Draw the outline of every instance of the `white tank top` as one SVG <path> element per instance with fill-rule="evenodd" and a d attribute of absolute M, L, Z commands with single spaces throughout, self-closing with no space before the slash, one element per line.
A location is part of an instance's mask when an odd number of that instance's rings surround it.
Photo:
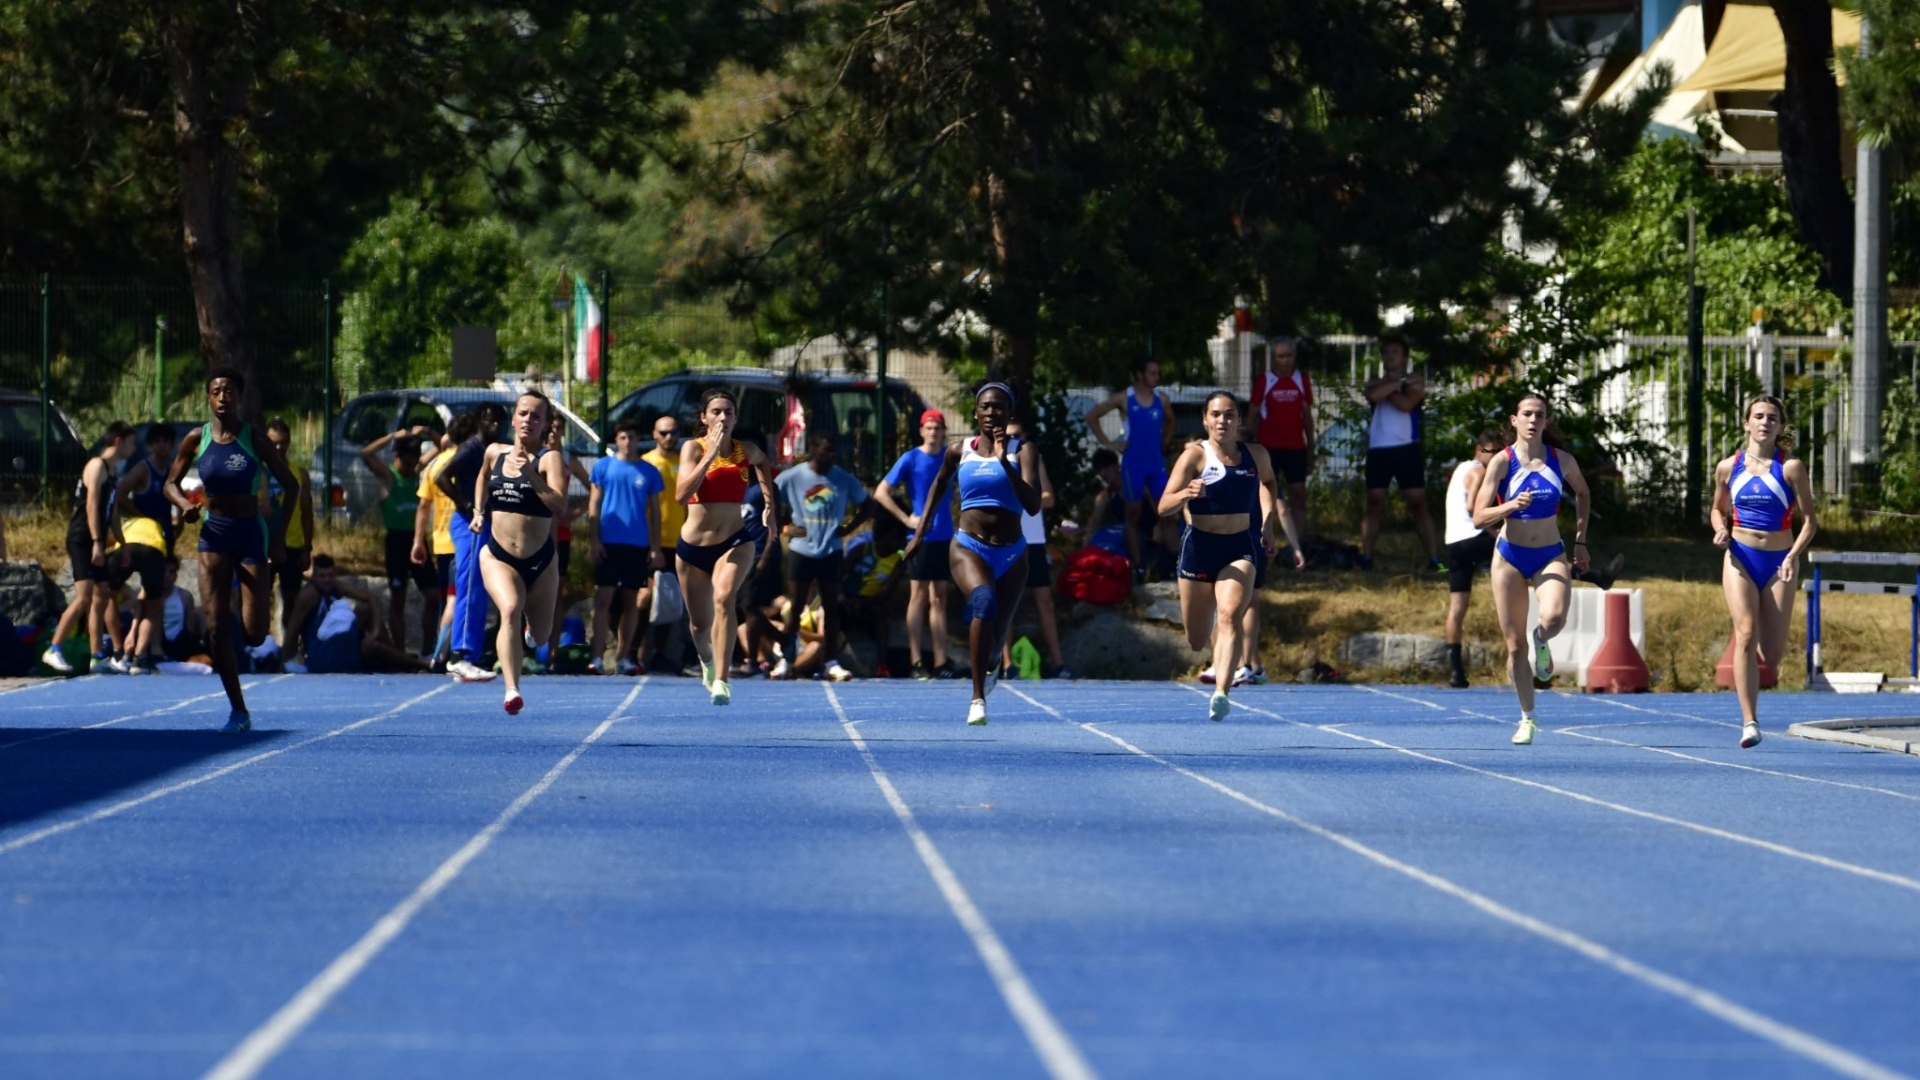
<path fill-rule="evenodd" d="M 1473 539 L 1483 531 L 1473 525 L 1468 484 L 1476 473 L 1484 473 L 1485 467 L 1476 461 L 1470 459 L 1460 463 L 1452 472 L 1445 499 L 1445 543 L 1451 544 Z"/>

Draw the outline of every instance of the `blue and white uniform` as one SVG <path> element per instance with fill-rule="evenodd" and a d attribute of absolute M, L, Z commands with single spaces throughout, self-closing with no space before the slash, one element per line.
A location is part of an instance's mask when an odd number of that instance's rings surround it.
<path fill-rule="evenodd" d="M 1189 515 L 1213 515 L 1248 514 L 1251 522 L 1260 521 L 1260 484 L 1258 470 L 1245 443 L 1236 444 L 1237 463 L 1223 462 L 1210 441 L 1202 444 L 1205 463 L 1198 476 L 1205 485 L 1205 494 L 1186 503 Z M 1259 533 L 1253 529 L 1222 534 L 1198 530 L 1190 522 L 1184 526 L 1177 571 L 1182 579 L 1210 582 L 1233 563 L 1246 561 L 1251 569 L 1260 563 Z"/>
<path fill-rule="evenodd" d="M 1764 473 L 1755 473 L 1747 470 L 1745 450 L 1732 459 L 1728 483 L 1731 508 L 1731 527 L 1762 532 L 1782 532 L 1791 530 L 1795 495 L 1784 475 L 1785 455 L 1778 451 Z M 1734 538 L 1728 552 L 1757 587 L 1764 588 L 1776 576 L 1790 549 L 1769 550 L 1750 546 Z"/>
<path fill-rule="evenodd" d="M 1150 392 L 1150 404 L 1142 405 L 1137 401 L 1133 389 L 1126 390 L 1126 446 L 1121 459 L 1121 482 L 1123 498 L 1126 502 L 1148 501 L 1157 503 L 1164 492 L 1168 479 L 1163 446 L 1168 417 L 1164 401 L 1157 390 Z"/>
<path fill-rule="evenodd" d="M 1024 514 L 1024 508 L 1017 496 L 1007 469 L 995 455 L 978 453 L 978 438 L 967 440 L 962 447 L 957 473 L 962 512 L 977 508 L 994 508 L 1018 516 Z M 955 533 L 953 540 L 956 547 L 972 552 L 984 561 L 996 583 L 1017 566 L 1023 566 L 1027 545 L 1024 539 L 1014 544 L 1004 545 L 989 544 L 961 530 Z M 1018 452 L 1019 440 L 1010 440 L 1009 460 Z"/>
<path fill-rule="evenodd" d="M 234 498 L 257 498 L 260 488 L 261 458 L 253 448 L 250 425 L 240 424 L 230 441 L 221 444 L 212 437 L 212 427 L 209 423 L 200 429 L 202 448 L 196 464 L 207 500 Z M 204 518 L 198 541 L 198 551 L 217 553 L 236 558 L 240 563 L 265 564 L 268 546 L 267 523 L 261 516 L 232 517 L 209 510 Z"/>
<path fill-rule="evenodd" d="M 1524 492 L 1532 492 L 1532 500 L 1528 506 L 1510 515 L 1510 519 L 1527 520 L 1550 520 L 1556 516 L 1565 490 L 1565 481 L 1557 451 L 1549 447 L 1544 458 L 1546 468 L 1537 470 L 1529 469 L 1520 464 L 1513 448 L 1509 448 L 1490 465 L 1488 479 L 1499 483 L 1502 501 L 1511 501 Z M 1565 543 L 1556 540 L 1553 544 L 1536 547 L 1525 547 L 1511 543 L 1502 536 L 1496 543 L 1496 552 L 1525 577 L 1530 580 L 1565 552 Z"/>

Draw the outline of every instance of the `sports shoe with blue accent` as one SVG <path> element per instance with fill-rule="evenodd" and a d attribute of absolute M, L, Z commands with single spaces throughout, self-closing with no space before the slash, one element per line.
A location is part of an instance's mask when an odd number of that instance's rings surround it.
<path fill-rule="evenodd" d="M 1209 700 L 1209 720 L 1218 722 L 1224 719 L 1230 713 L 1230 701 L 1228 696 L 1225 692 L 1216 691 Z"/>
<path fill-rule="evenodd" d="M 220 730 L 220 734 L 233 735 L 248 733 L 251 728 L 250 714 L 239 710 L 230 711 L 229 721 Z"/>

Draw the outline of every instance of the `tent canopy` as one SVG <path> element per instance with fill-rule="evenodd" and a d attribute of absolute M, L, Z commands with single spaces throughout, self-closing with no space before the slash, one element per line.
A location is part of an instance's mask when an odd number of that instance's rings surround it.
<path fill-rule="evenodd" d="M 1762 4 L 1729 3 L 1702 64 L 1675 89 L 1679 92 L 1754 90 L 1782 90 L 1786 65 L 1784 38 L 1772 9 Z M 1831 13 L 1834 51 L 1857 48 L 1860 37 L 1858 14 L 1836 10 Z M 1836 66 L 1836 79 L 1845 84 L 1844 67 Z"/>

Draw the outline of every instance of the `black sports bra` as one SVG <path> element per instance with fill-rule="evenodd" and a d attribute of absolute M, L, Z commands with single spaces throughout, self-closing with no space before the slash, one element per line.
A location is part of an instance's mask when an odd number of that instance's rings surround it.
<path fill-rule="evenodd" d="M 537 518 L 553 518 L 553 512 L 536 493 L 528 474 L 524 471 L 520 476 L 511 478 L 504 475 L 504 462 L 507 454 L 503 453 L 497 456 L 489 478 L 487 493 L 487 507 L 490 512 L 510 513 Z M 537 469 L 540 455 L 536 455 L 523 469 Z"/>

